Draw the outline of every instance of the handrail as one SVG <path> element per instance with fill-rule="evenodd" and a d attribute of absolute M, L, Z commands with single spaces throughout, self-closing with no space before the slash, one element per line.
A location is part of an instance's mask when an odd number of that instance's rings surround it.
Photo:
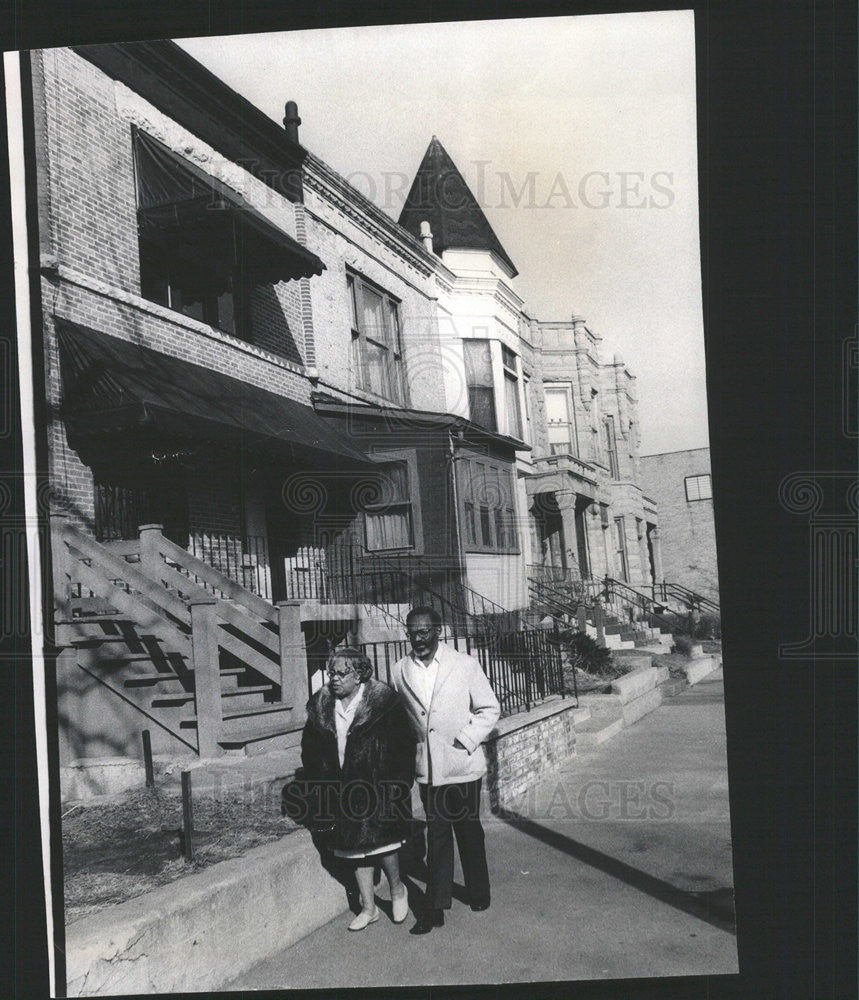
<path fill-rule="evenodd" d="M 157 535 L 155 542 L 158 555 L 177 563 L 211 586 L 217 588 L 228 600 L 232 600 L 246 608 L 249 612 L 274 624 L 277 624 L 277 613 L 274 606 L 245 588 L 213 567 L 199 559 L 152 528 L 146 527 L 141 532 L 141 548 L 145 548 L 143 533 Z"/>
<path fill-rule="evenodd" d="M 62 526 L 62 537 L 70 549 L 76 549 L 79 558 L 88 558 L 94 561 L 104 573 L 113 573 L 114 577 L 105 577 L 109 581 L 116 579 L 122 579 L 152 603 L 187 628 L 190 628 L 190 615 L 185 604 L 132 564 L 121 558 L 114 555 L 101 544 L 72 525 L 67 523 Z"/>
<path fill-rule="evenodd" d="M 663 581 L 661 584 L 654 585 L 654 592 L 659 590 L 664 601 L 670 596 L 682 601 L 690 611 L 697 605 L 699 611 L 703 606 L 719 615 L 720 607 L 718 603 L 680 584 Z"/>
<path fill-rule="evenodd" d="M 607 602 L 617 608 L 618 601 L 612 599 L 616 596 L 626 601 L 656 620 L 673 630 L 676 625 L 661 614 L 655 611 L 653 599 L 642 593 L 625 582 L 605 576 L 603 583 L 603 593 Z"/>

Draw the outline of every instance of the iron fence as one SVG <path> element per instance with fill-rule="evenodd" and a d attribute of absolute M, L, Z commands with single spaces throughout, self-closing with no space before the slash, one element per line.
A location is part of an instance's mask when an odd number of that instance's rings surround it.
<path fill-rule="evenodd" d="M 503 633 L 491 631 L 480 634 L 450 634 L 449 641 L 456 649 L 474 656 L 480 663 L 501 704 L 502 716 L 526 710 L 554 695 L 566 696 L 562 650 L 557 630 L 535 628 Z M 372 662 L 376 678 L 389 682 L 393 665 L 410 651 L 410 645 L 405 639 L 384 642 L 366 643 L 360 647 Z"/>

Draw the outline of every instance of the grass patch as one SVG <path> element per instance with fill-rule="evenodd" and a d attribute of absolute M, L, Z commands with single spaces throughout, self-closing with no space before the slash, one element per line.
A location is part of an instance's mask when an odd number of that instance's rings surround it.
<path fill-rule="evenodd" d="M 83 805 L 68 811 L 62 823 L 65 910 L 67 923 L 132 898 L 221 861 L 240 856 L 251 849 L 294 832 L 299 827 L 280 815 L 279 786 L 276 793 L 252 789 L 235 789 L 216 796 L 203 790 L 193 796 L 194 863 L 187 863 L 183 856 L 182 805 L 179 789 L 139 789 L 93 804 Z"/>

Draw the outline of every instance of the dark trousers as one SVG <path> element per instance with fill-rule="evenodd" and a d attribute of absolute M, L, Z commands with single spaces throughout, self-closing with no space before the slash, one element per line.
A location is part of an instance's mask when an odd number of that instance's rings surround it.
<path fill-rule="evenodd" d="M 490 890 L 483 829 L 479 817 L 479 807 L 482 778 L 470 782 L 436 786 L 420 784 L 419 789 L 427 821 L 428 840 L 427 847 L 427 876 L 426 907 L 436 909 L 447 909 L 451 904 L 454 866 L 453 839 L 455 835 L 469 902 L 489 900 Z"/>

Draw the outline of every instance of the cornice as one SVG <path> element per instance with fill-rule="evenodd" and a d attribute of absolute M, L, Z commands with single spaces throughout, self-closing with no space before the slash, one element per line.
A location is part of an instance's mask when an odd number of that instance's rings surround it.
<path fill-rule="evenodd" d="M 406 260 L 413 267 L 427 277 L 436 272 L 442 263 L 424 248 L 421 242 L 392 220 L 372 202 L 361 194 L 334 170 L 313 154 L 308 153 L 304 165 L 304 184 L 374 238 Z M 313 210 L 306 206 L 308 213 Z"/>
<path fill-rule="evenodd" d="M 114 79 L 119 80 L 190 132 L 196 135 L 228 159 L 239 164 L 277 191 L 295 201 L 301 198 L 299 169 L 308 153 L 303 147 L 289 139 L 284 129 L 171 41 L 157 40 L 71 47 L 73 51 Z"/>

